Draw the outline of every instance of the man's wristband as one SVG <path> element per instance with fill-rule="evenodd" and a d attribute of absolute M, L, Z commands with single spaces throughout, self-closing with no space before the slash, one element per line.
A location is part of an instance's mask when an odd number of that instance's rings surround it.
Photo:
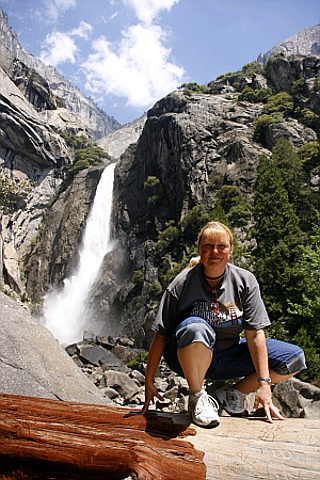
<path fill-rule="evenodd" d="M 266 382 L 271 385 L 272 382 L 270 377 L 261 377 L 260 378 L 259 377 L 257 381 L 258 383 L 265 382 Z"/>

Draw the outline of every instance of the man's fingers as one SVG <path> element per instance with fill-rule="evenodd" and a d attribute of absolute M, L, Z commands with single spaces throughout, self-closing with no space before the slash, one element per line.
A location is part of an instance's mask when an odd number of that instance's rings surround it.
<path fill-rule="evenodd" d="M 277 407 L 274 406 L 276 405 L 271 404 L 270 408 L 275 417 L 279 419 L 280 420 L 284 420 L 286 419 L 280 412 Z"/>
<path fill-rule="evenodd" d="M 269 405 L 265 405 L 264 408 L 265 413 L 267 418 L 267 420 L 269 423 L 273 423 L 273 422 L 270 410 Z"/>
<path fill-rule="evenodd" d="M 150 405 L 150 400 L 146 400 L 145 402 L 142 410 L 141 413 L 143 415 L 148 411 L 149 403 Z"/>

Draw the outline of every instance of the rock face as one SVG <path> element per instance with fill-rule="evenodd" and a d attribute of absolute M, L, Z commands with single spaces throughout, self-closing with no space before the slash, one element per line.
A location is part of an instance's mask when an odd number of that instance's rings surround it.
<path fill-rule="evenodd" d="M 320 24 L 318 24 L 307 28 L 278 44 L 266 53 L 258 55 L 257 61 L 263 64 L 265 64 L 268 58 L 272 57 L 277 54 L 282 53 L 287 57 L 294 55 L 320 55 Z"/>
<path fill-rule="evenodd" d="M 68 108 L 82 121 L 82 125 L 86 127 L 94 140 L 107 135 L 121 126 L 116 120 L 108 115 L 96 106 L 93 101 L 84 95 L 80 90 L 73 86 L 65 79 L 64 79 L 54 67 L 45 65 L 39 60 L 34 57 L 20 45 L 16 33 L 8 26 L 8 17 L 0 7 L 0 43 L 6 47 L 13 55 L 18 60 L 28 67 L 32 69 L 44 79 L 47 81 L 53 94 L 63 99 Z"/>
<path fill-rule="evenodd" d="M 35 321 L 25 309 L 0 292 L 0 387 L 1 393 L 30 396 L 86 403 L 113 404 L 110 400 L 102 395 L 96 387 L 86 377 L 59 345 L 55 340 L 50 332 Z"/>
<path fill-rule="evenodd" d="M 104 149 L 111 157 L 116 158 L 120 158 L 121 155 L 126 149 L 130 144 L 136 143 L 142 132 L 147 117 L 145 113 L 143 116 L 126 125 L 105 137 L 101 138 L 97 141 L 98 145 Z"/>

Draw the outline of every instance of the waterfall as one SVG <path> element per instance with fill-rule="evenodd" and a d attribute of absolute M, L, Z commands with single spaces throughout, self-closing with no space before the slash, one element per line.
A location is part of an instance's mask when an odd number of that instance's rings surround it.
<path fill-rule="evenodd" d="M 98 184 L 94 201 L 88 216 L 82 243 L 79 253 L 79 265 L 74 275 L 64 280 L 64 288 L 59 291 L 51 291 L 45 296 L 43 308 L 44 316 L 43 321 L 45 325 L 62 344 L 69 344 L 82 340 L 84 330 L 90 328 L 90 319 L 86 319 L 85 313 L 87 296 L 94 282 L 105 254 L 113 248 L 109 239 L 109 228 L 112 203 L 113 182 L 115 163 L 106 167 Z"/>

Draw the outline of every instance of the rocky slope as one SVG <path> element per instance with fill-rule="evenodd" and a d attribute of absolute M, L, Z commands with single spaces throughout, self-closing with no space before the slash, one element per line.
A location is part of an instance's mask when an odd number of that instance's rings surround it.
<path fill-rule="evenodd" d="M 121 155 L 126 149 L 130 144 L 136 143 L 142 132 L 147 116 L 145 113 L 144 115 L 130 123 L 126 125 L 111 133 L 105 137 L 100 138 L 97 142 L 99 146 L 105 150 L 111 157 L 116 158 L 120 158 Z"/>
<path fill-rule="evenodd" d="M 70 84 L 54 67 L 45 65 L 38 59 L 32 55 L 20 45 L 17 35 L 8 25 L 8 18 L 4 11 L 0 8 L 0 44 L 5 47 L 19 63 L 32 70 L 48 83 L 53 94 L 63 100 L 68 109 L 75 114 L 81 120 L 82 126 L 88 130 L 92 139 L 96 140 L 118 129 L 121 125 L 114 119 L 98 108 L 94 102 L 83 94 L 79 89 Z M 6 55 L 2 53 L 1 57 L 8 56 L 8 51 Z M 22 81 L 23 77 L 20 73 L 19 77 Z"/>
<path fill-rule="evenodd" d="M 278 44 L 264 54 L 260 54 L 256 60 L 264 65 L 268 59 L 272 57 L 277 54 L 282 53 L 287 57 L 294 55 L 320 55 L 320 24 L 318 24 L 307 28 Z"/>

